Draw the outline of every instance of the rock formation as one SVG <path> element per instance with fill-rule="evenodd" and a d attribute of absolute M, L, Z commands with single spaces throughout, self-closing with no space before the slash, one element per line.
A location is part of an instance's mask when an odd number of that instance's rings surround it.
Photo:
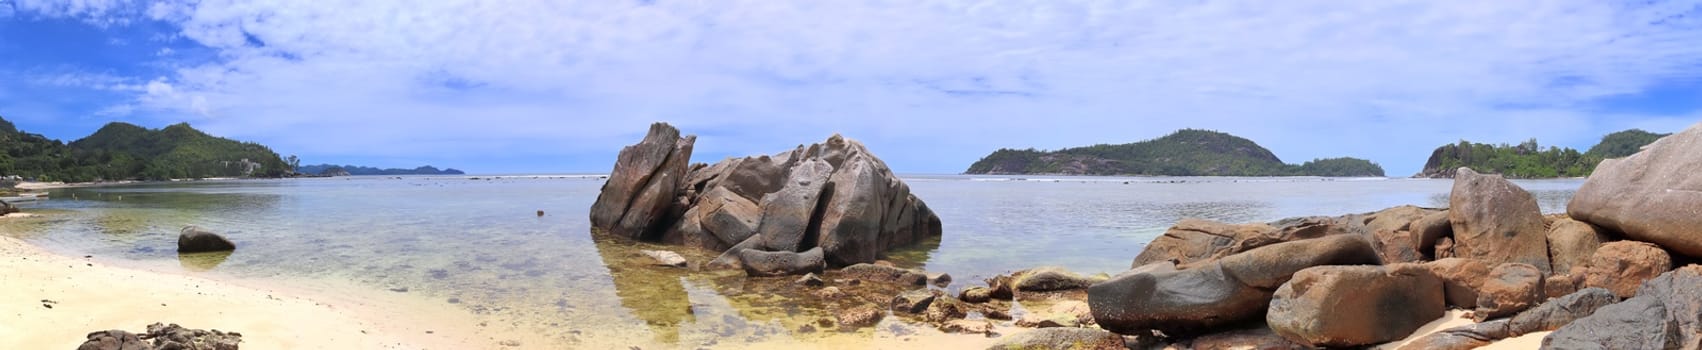
<path fill-rule="evenodd" d="M 1546 274 L 1551 271 L 1548 253 L 1545 222 L 1535 199 L 1530 193 L 1498 175 L 1482 175 L 1464 167 L 1457 170 L 1449 201 L 1455 254 L 1460 257 L 1482 259 L 1488 266 L 1511 262 L 1529 264 Z"/>
<path fill-rule="evenodd" d="M 186 226 L 180 232 L 177 251 L 180 253 L 192 253 L 207 252 L 230 251 L 236 249 L 235 245 L 225 238 L 217 234 L 197 226 Z"/>
<path fill-rule="evenodd" d="M 806 252 L 819 247 L 826 264 L 836 267 L 874 261 L 888 250 L 941 235 L 940 219 L 883 163 L 858 141 L 835 135 L 822 142 L 771 155 L 727 159 L 713 164 L 688 164 L 696 137 L 681 137 L 677 128 L 658 122 L 640 143 L 622 149 L 614 169 L 591 210 L 592 228 L 623 237 L 693 246 L 727 253 L 708 266 L 731 267 L 746 249 L 768 252 Z"/>

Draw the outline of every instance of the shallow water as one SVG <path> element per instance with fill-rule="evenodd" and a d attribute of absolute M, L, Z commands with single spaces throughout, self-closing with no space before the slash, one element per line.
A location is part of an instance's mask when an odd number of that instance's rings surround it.
<path fill-rule="evenodd" d="M 43 220 L 0 225 L 0 231 L 66 254 L 87 255 L 216 276 L 245 278 L 353 281 L 357 285 L 454 303 L 492 321 L 493 326 L 519 330 L 554 345 L 613 344 L 658 344 L 664 347 L 716 347 L 776 341 L 806 341 L 822 336 L 893 337 L 916 332 L 897 324 L 848 334 L 799 330 L 831 315 L 825 310 L 882 301 L 859 297 L 824 303 L 799 302 L 789 279 L 751 280 L 735 272 L 689 272 L 645 265 L 637 250 L 654 248 L 678 250 L 694 261 L 705 261 L 715 253 L 620 242 L 591 235 L 586 214 L 602 183 L 596 176 L 449 177 L 355 177 L 318 179 L 211 181 L 51 190 L 53 199 L 26 207 L 51 213 Z M 1449 179 L 1177 178 L 910 176 L 905 179 L 941 218 L 945 237 L 889 256 L 895 263 L 954 274 L 958 288 L 992 275 L 1040 265 L 1060 265 L 1082 273 L 1117 273 L 1151 240 L 1180 218 L 1193 217 L 1232 222 L 1269 221 L 1287 217 L 1368 212 L 1399 205 L 1446 206 Z M 232 254 L 177 255 L 174 236 L 184 225 L 198 225 L 226 235 L 241 248 Z M 1537 196 L 1544 212 L 1560 212 L 1582 179 L 1517 181 Z"/>

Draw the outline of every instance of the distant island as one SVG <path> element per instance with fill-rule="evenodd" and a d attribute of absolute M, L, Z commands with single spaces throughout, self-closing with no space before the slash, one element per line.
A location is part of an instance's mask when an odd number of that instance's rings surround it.
<path fill-rule="evenodd" d="M 281 157 L 266 146 L 211 136 L 184 123 L 174 124 L 161 129 L 150 129 L 122 122 L 109 123 L 87 137 L 68 143 L 19 130 L 10 122 L 0 117 L 0 175 L 10 179 L 75 182 L 130 180 L 158 180 L 227 177 L 280 177 L 289 172 L 289 166 Z"/>
<path fill-rule="evenodd" d="M 1669 134 L 1657 134 L 1638 129 L 1633 129 L 1607 134 L 1598 144 L 1581 153 L 1575 149 L 1554 147 L 1541 148 L 1534 138 L 1518 145 L 1473 143 L 1463 140 L 1456 144 L 1443 145 L 1434 150 L 1424 167 L 1415 177 L 1424 178 L 1452 178 L 1459 167 L 1467 167 L 1481 173 L 1498 173 L 1510 178 L 1531 179 L 1536 178 L 1585 177 L 1591 174 L 1598 163 L 1603 159 L 1624 157 L 1635 153 L 1643 147 Z"/>
<path fill-rule="evenodd" d="M 438 168 L 428 165 L 411 169 L 391 168 L 382 169 L 378 168 L 350 165 L 342 165 L 321 164 L 300 166 L 295 170 L 302 174 L 328 176 L 375 175 L 464 175 L 463 171 L 452 168 L 439 170 Z"/>
<path fill-rule="evenodd" d="M 1126 144 L 1105 144 L 1049 151 L 1030 149 L 1000 149 L 972 164 L 964 174 L 1026 175 L 1030 174 L 1171 176 L 1315 176 L 1338 177 L 1381 177 L 1385 174 L 1381 166 L 1368 160 L 1345 157 L 1313 160 L 1297 165 L 1285 163 L 1267 149 L 1250 140 L 1225 133 L 1210 130 L 1184 129 L 1156 139 Z"/>

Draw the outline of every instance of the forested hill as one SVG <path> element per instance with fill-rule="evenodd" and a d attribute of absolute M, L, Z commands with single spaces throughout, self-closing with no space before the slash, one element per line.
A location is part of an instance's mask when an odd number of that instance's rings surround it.
<path fill-rule="evenodd" d="M 1000 149 L 972 164 L 965 174 L 1041 174 L 1098 175 L 1202 176 L 1384 176 L 1384 171 L 1379 165 L 1363 159 L 1347 158 L 1318 159 L 1299 165 L 1285 164 L 1270 151 L 1250 140 L 1217 131 L 1185 129 L 1157 139 L 1118 145 L 1104 144 L 1051 151 Z"/>
<path fill-rule="evenodd" d="M 302 174 L 325 175 L 431 175 L 461 175 L 466 173 L 460 170 L 452 168 L 439 170 L 438 168 L 428 165 L 411 169 L 389 168 L 382 169 L 378 168 L 350 165 L 342 165 L 321 164 L 317 165 L 303 165 L 296 170 Z"/>
<path fill-rule="evenodd" d="M 1510 178 L 1533 178 L 1584 177 L 1590 175 L 1602 159 L 1624 157 L 1635 153 L 1644 146 L 1669 134 L 1657 134 L 1638 129 L 1631 129 L 1606 135 L 1597 145 L 1582 153 L 1574 149 L 1554 147 L 1541 148 L 1534 138 L 1518 145 L 1471 143 L 1463 140 L 1456 144 L 1443 145 L 1434 150 L 1421 172 L 1413 177 L 1451 178 L 1459 167 L 1468 167 L 1478 172 L 1502 174 Z"/>
<path fill-rule="evenodd" d="M 288 165 L 273 151 L 262 145 L 211 136 L 182 123 L 159 129 L 149 129 L 121 122 L 109 123 L 91 135 L 68 144 L 19 130 L 11 123 L 0 117 L 0 176 L 16 176 L 31 180 L 79 182 L 106 180 L 153 180 L 218 177 L 279 177 L 289 172 Z"/>

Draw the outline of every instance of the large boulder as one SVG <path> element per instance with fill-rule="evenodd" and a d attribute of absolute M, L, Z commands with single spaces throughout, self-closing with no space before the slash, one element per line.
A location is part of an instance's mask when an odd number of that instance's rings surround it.
<path fill-rule="evenodd" d="M 1475 308 L 1478 304 L 1478 298 L 1479 290 L 1490 273 L 1490 268 L 1477 259 L 1453 258 L 1446 258 L 1422 265 L 1443 281 L 1444 294 L 1449 306 L 1465 309 Z"/>
<path fill-rule="evenodd" d="M 1216 327 L 1257 318 L 1271 299 L 1272 291 L 1287 281 L 1296 272 L 1313 266 L 1334 265 L 1379 264 L 1377 254 L 1363 237 L 1351 235 L 1334 235 L 1325 237 L 1274 244 L 1178 270 L 1157 265 L 1149 271 L 1121 274 L 1109 280 L 1092 285 L 1088 290 L 1088 301 L 1094 319 L 1105 329 L 1124 334 L 1140 334 L 1147 330 L 1158 330 L 1172 336 L 1182 336 L 1207 332 Z"/>
<path fill-rule="evenodd" d="M 1049 266 L 1030 269 L 1014 273 L 1012 287 L 1019 291 L 1032 292 L 1066 290 L 1082 289 L 1104 280 L 1104 277 L 1094 278 L 1071 272 L 1061 267 Z"/>
<path fill-rule="evenodd" d="M 1297 343 L 1331 347 L 1350 347 L 1381 343 L 1404 338 L 1423 325 L 1443 315 L 1445 310 L 1442 282 L 1427 269 L 1413 264 L 1397 264 L 1386 266 L 1320 266 L 1302 270 L 1276 291 L 1266 314 L 1266 323 L 1278 334 Z"/>
<path fill-rule="evenodd" d="M 1667 252 L 1654 244 L 1632 241 L 1620 241 L 1603 244 L 1590 258 L 1583 279 L 1583 286 L 1607 288 L 1622 298 L 1628 298 L 1634 296 L 1639 286 L 1663 273 L 1672 269 L 1672 260 Z"/>
<path fill-rule="evenodd" d="M 1476 310 L 1473 315 L 1475 320 L 1479 322 L 1511 315 L 1537 305 L 1545 299 L 1546 291 L 1543 285 L 1545 279 L 1543 275 L 1536 267 L 1519 263 L 1504 263 L 1491 269 L 1486 279 L 1480 286 Z"/>
<path fill-rule="evenodd" d="M 1428 246 L 1422 245 L 1419 231 L 1425 229 L 1435 229 L 1413 225 L 1426 223 L 1419 222 L 1433 214 L 1446 212 L 1441 210 L 1429 209 L 1408 205 L 1390 208 L 1370 214 L 1363 218 L 1365 233 L 1385 263 L 1418 262 L 1426 260 L 1425 251 L 1429 251 Z"/>
<path fill-rule="evenodd" d="M 1554 273 L 1566 273 L 1574 266 L 1583 266 L 1603 243 L 1610 242 L 1610 238 L 1593 225 L 1568 218 L 1561 218 L 1550 224 L 1547 233 L 1548 246 L 1552 267 Z"/>
<path fill-rule="evenodd" d="M 724 187 L 715 187 L 699 197 L 698 202 L 691 206 L 674 226 L 663 237 L 663 243 L 687 245 L 714 251 L 723 251 L 755 234 L 762 215 L 761 208 L 754 202 L 739 195 Z"/>
<path fill-rule="evenodd" d="M 1665 273 L 1642 285 L 1635 296 L 1619 303 L 1599 308 L 1590 316 L 1577 320 L 1557 329 L 1543 340 L 1543 348 L 1567 349 L 1702 349 L 1702 265 L 1690 265 Z"/>
<path fill-rule="evenodd" d="M 664 219 L 675 199 L 680 185 L 686 174 L 686 167 L 690 158 L 695 136 L 681 137 L 677 129 L 665 123 L 654 123 L 647 134 L 639 143 L 623 148 L 618 155 L 614 168 L 592 206 L 590 216 L 592 227 L 623 237 L 636 238 L 658 238 L 651 235 L 660 234 L 664 229 L 657 224 Z"/>
<path fill-rule="evenodd" d="M 1057 328 L 1043 328 L 1019 333 L 1003 338 L 987 349 L 992 350 L 1029 350 L 1052 349 L 1090 350 L 1127 350 L 1123 336 L 1101 330 L 1088 328 L 1075 328 L 1059 327 Z"/>
<path fill-rule="evenodd" d="M 1702 174 L 1702 124 L 1696 124 L 1682 132 L 1665 137 L 1648 145 L 1641 151 L 1625 158 L 1602 160 L 1588 179 L 1575 193 L 1567 207 L 1569 216 L 1622 234 L 1630 239 L 1657 244 L 1676 254 L 1692 257 L 1702 257 L 1702 216 L 1695 208 L 1702 208 L 1702 178 L 1695 174 Z"/>
<path fill-rule="evenodd" d="M 222 236 L 200 227 L 191 225 L 183 228 L 178 239 L 178 253 L 185 253 L 214 252 L 225 251 L 230 251 L 237 248 L 234 244 Z"/>
<path fill-rule="evenodd" d="M 1450 208 L 1449 212 L 1455 246 L 1453 250 L 1456 256 L 1483 260 L 1486 264 L 1495 265 L 1512 262 L 1528 264 L 1536 267 L 1545 274 L 1551 271 L 1548 254 L 1545 220 L 1535 199 L 1530 193 L 1498 175 L 1483 175 L 1466 167 L 1456 171 L 1454 184 L 1449 198 Z"/>
<path fill-rule="evenodd" d="M 743 250 L 739 255 L 744 269 L 749 276 L 773 276 L 798 275 L 823 272 L 826 266 L 822 250 L 818 247 L 801 253 L 785 251 L 764 251 L 752 249 Z"/>
<path fill-rule="evenodd" d="M 802 162 L 793 169 L 784 187 L 779 191 L 763 196 L 760 205 L 762 209 L 761 220 L 757 231 L 763 238 L 762 249 L 778 251 L 798 251 L 801 245 L 815 242 L 806 242 L 810 235 L 820 233 L 813 232 L 812 221 L 817 211 L 817 202 L 822 196 L 834 169 L 828 162 L 817 159 L 810 159 Z"/>

